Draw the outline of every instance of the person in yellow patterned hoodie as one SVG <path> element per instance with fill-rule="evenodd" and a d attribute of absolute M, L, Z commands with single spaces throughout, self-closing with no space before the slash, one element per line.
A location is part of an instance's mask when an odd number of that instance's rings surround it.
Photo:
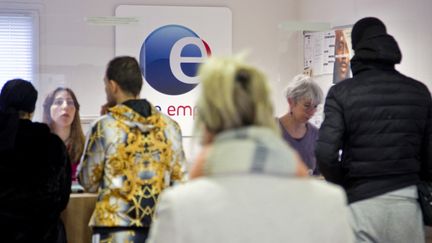
<path fill-rule="evenodd" d="M 115 58 L 109 62 L 104 79 L 107 98 L 108 103 L 118 104 L 108 109 L 108 113 L 94 122 L 87 137 L 85 148 L 79 172 L 79 179 L 82 186 L 89 192 L 98 192 L 96 206 L 89 224 L 93 229 L 93 242 L 144 242 L 147 236 L 149 227 L 152 221 L 155 205 L 162 190 L 172 184 L 183 180 L 185 173 L 186 163 L 182 143 L 181 131 L 179 125 L 173 120 L 159 111 L 147 99 L 138 99 L 143 81 L 139 65 L 135 58 L 124 56 Z"/>

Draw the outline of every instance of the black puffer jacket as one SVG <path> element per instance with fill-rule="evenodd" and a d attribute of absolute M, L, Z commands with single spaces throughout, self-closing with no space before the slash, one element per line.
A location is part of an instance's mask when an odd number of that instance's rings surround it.
<path fill-rule="evenodd" d="M 402 58 L 396 41 L 389 35 L 385 34 L 360 42 L 356 46 L 355 55 L 351 61 L 351 65 L 354 77 L 341 82 L 331 88 L 327 96 L 324 109 L 325 119 L 320 129 L 316 152 L 317 161 L 322 173 L 327 180 L 342 185 L 347 191 L 348 199 L 350 203 L 375 196 L 418 183 L 421 171 L 425 179 L 430 180 L 432 173 L 432 133 L 431 129 L 432 105 L 431 96 L 425 85 L 401 74 L 394 69 L 394 64 L 399 63 Z M 343 151 L 339 158 L 339 150 Z"/>
<path fill-rule="evenodd" d="M 0 191 L 0 216 L 1 242 L 25 242 L 58 243 L 62 235 L 62 224 L 60 220 L 60 214 L 65 208 L 69 199 L 71 180 L 70 176 L 71 170 L 65 146 L 59 137 L 51 133 L 46 124 L 32 122 L 28 120 L 15 119 L 15 132 L 11 133 L 11 127 L 7 125 L 12 118 L 8 115 L 0 112 Z M 3 143 L 8 140 L 10 144 Z"/>

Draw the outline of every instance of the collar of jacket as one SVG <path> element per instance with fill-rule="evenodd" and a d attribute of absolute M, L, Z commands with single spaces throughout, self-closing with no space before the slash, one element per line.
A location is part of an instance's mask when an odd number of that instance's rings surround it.
<path fill-rule="evenodd" d="M 364 71 L 369 70 L 375 69 L 384 70 L 395 70 L 395 65 L 393 64 L 379 62 L 371 61 L 366 62 L 368 61 L 351 60 L 351 69 L 354 76 Z"/>
<path fill-rule="evenodd" d="M 356 46 L 355 50 L 355 54 L 351 60 L 351 68 L 354 75 L 362 71 L 369 69 L 394 69 L 394 64 L 400 63 L 402 56 L 401 52 L 395 39 L 390 35 L 385 34 L 385 35 L 376 36 L 362 40 Z"/>
<path fill-rule="evenodd" d="M 113 107 L 109 109 L 108 115 L 113 117 L 116 120 L 130 127 L 136 127 L 143 132 L 147 132 L 151 129 L 155 128 L 155 124 L 158 124 L 159 128 L 163 128 L 166 124 L 162 120 L 161 114 L 155 107 L 145 100 L 140 100 L 146 102 L 149 106 L 150 111 L 149 116 L 145 117 L 140 113 L 132 108 L 128 105 L 124 104 L 120 104 Z"/>
<path fill-rule="evenodd" d="M 243 128 L 226 131 L 217 135 L 208 154 L 204 170 L 204 174 L 213 176 L 235 174 L 266 174 L 284 176 L 295 176 L 296 170 L 296 157 L 295 153 L 281 138 L 276 132 L 268 128 L 252 126 Z"/>

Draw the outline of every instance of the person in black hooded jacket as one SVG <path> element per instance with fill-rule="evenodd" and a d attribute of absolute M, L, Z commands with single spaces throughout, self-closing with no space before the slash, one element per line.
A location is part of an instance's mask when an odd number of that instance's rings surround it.
<path fill-rule="evenodd" d="M 357 240 L 363 242 L 424 242 L 424 235 L 420 209 L 417 200 L 417 192 L 416 185 L 420 179 L 431 181 L 432 177 L 432 102 L 430 93 L 425 85 L 398 72 L 394 65 L 400 63 L 402 55 L 395 39 L 387 33 L 385 25 L 377 18 L 368 17 L 360 20 L 354 26 L 352 32 L 352 44 L 355 54 L 351 61 L 353 76 L 331 87 L 327 95 L 324 109 L 325 119 L 320 129 L 316 152 L 317 161 L 323 175 L 327 180 L 343 186 L 346 190 L 351 211 L 353 225 Z"/>
<path fill-rule="evenodd" d="M 30 82 L 18 78 L 7 82 L 0 93 L 0 216 L 1 242 L 7 243 L 11 242 L 20 243 L 28 242 L 49 243 L 65 243 L 66 239 L 63 225 L 60 219 L 60 213 L 67 205 L 69 198 L 71 182 L 70 173 L 70 166 L 65 146 L 60 138 L 56 135 L 52 134 L 46 124 L 32 122 L 31 118 L 34 110 L 37 97 L 37 91 Z"/>

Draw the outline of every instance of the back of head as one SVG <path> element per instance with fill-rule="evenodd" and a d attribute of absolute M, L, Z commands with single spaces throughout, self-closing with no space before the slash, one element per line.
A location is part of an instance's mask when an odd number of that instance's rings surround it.
<path fill-rule="evenodd" d="M 124 92 L 128 93 L 135 96 L 139 95 L 143 84 L 143 80 L 139 64 L 135 58 L 128 56 L 120 56 L 122 57 L 117 57 L 111 60 L 108 64 L 106 72 L 106 77 L 108 80 L 112 80 L 116 82 Z"/>
<path fill-rule="evenodd" d="M 198 123 L 204 125 L 208 131 L 216 134 L 223 131 L 248 126 L 261 126 L 276 129 L 273 114 L 273 108 L 270 100 L 268 84 L 265 77 L 260 71 L 253 67 L 246 64 L 238 58 L 231 57 L 225 58 L 218 58 L 212 57 L 200 67 L 199 72 L 202 90 L 198 102 L 198 106 L 199 114 Z"/>
<path fill-rule="evenodd" d="M 0 97 L 0 110 L 5 111 L 11 110 L 19 112 L 19 111 L 23 112 L 32 113 L 34 112 L 38 93 L 32 84 L 28 81 L 20 79 L 14 79 L 6 82 L 1 92 Z"/>
<path fill-rule="evenodd" d="M 399 47 L 395 39 L 387 33 L 386 27 L 382 21 L 377 18 L 371 17 L 367 17 L 362 19 L 361 19 L 354 24 L 351 34 L 352 47 L 355 53 L 355 54 L 351 61 L 352 65 L 359 61 L 363 61 L 393 65 L 400 62 L 402 57 Z M 353 67 L 353 72 L 355 73 L 357 67 Z"/>
<path fill-rule="evenodd" d="M 387 31 L 385 26 L 383 22 L 380 20 L 374 17 L 366 17 L 356 22 L 352 29 L 351 36 L 352 46 L 354 50 L 359 42 L 380 36 L 383 36 L 387 34 Z"/>
<path fill-rule="evenodd" d="M 0 151 L 9 149 L 15 147 L 15 139 L 18 129 L 19 118 L 23 115 L 27 115 L 35 110 L 35 105 L 37 98 L 37 91 L 30 82 L 20 79 L 8 80 L 2 90 L 0 96 Z"/>

